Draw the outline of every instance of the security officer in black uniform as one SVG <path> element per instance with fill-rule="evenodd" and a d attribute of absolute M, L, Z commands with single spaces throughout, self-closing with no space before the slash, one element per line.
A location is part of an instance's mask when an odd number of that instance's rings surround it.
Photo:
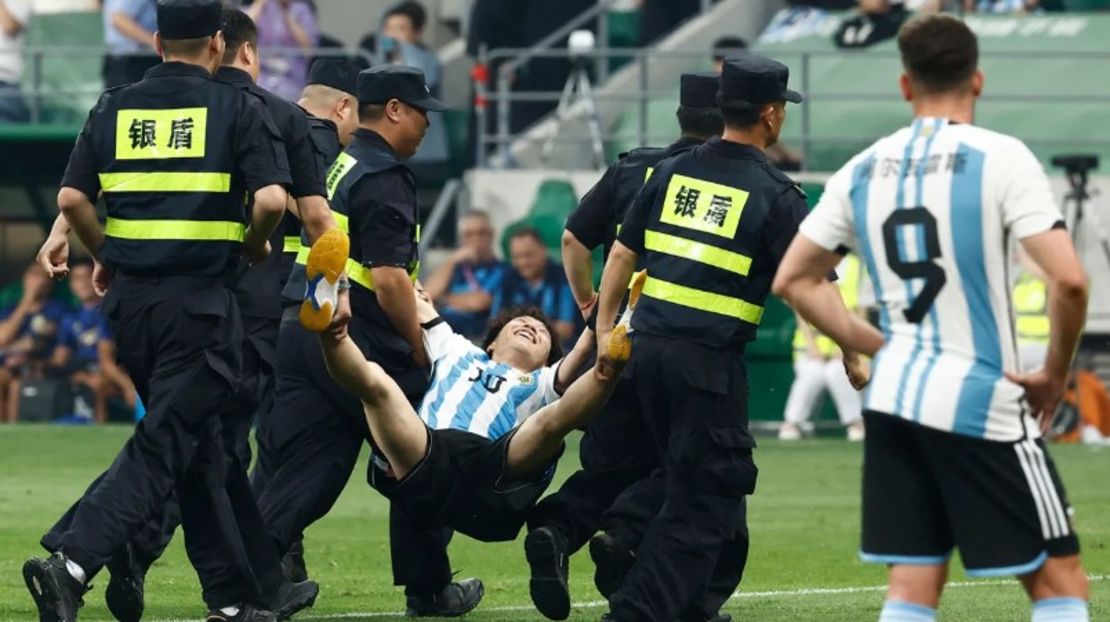
<path fill-rule="evenodd" d="M 633 383 L 623 380 L 607 403 L 604 413 L 588 426 L 580 447 L 581 470 L 572 475 L 557 492 L 543 499 L 529 514 L 529 533 L 525 545 L 532 568 L 531 594 L 540 612 L 552 619 L 566 619 L 570 609 L 566 562 L 571 554 L 580 549 L 602 526 L 603 513 L 626 487 L 646 477 L 659 462 L 646 430 L 638 422 Z M 619 160 L 609 167 L 595 186 L 583 197 L 577 209 L 568 217 L 563 237 L 563 261 L 576 301 L 592 327 L 598 298 L 593 288 L 592 250 L 602 245 L 606 259 L 629 207 L 659 162 L 689 150 L 722 132 L 722 119 L 715 100 L 719 85 L 718 73 L 684 73 L 680 78 L 680 102 L 676 114 L 682 136 L 666 148 L 641 148 L 619 155 Z M 658 508 L 648 506 L 641 517 L 646 523 Z M 551 550 L 559 552 L 555 555 L 542 553 Z"/>
<path fill-rule="evenodd" d="M 597 322 L 599 352 L 606 356 L 609 336 L 627 283 L 639 259 L 649 274 L 632 323 L 636 341 L 626 375 L 634 382 L 637 404 L 663 465 L 665 502 L 649 528 L 625 583 L 610 599 L 611 611 L 604 620 L 670 622 L 702 605 L 713 574 L 730 570 L 719 567 L 723 561 L 735 565 L 737 556 L 721 553 L 746 541 L 744 498 L 755 490 L 754 441 L 747 428 L 747 384 L 743 353 L 746 344 L 754 339 L 777 266 L 807 211 L 804 195 L 792 181 L 768 163 L 763 150 L 776 142 L 784 122 L 786 101 L 801 102 L 801 95 L 787 88 L 788 68 L 756 54 L 726 60 L 717 101 L 725 123 L 724 135 L 658 165 L 628 213 L 603 273 Z M 737 583 L 743 567 L 731 569 Z M 713 610 L 699 612 L 707 619 Z"/>
<path fill-rule="evenodd" d="M 243 89 L 262 102 L 281 133 L 292 181 L 288 209 L 270 239 L 271 253 L 265 261 L 254 265 L 243 259 L 240 263 L 235 292 L 243 322 L 244 338 L 242 345 L 243 364 L 240 376 L 240 403 L 242 415 L 231 432 L 241 465 L 250 465 L 251 451 L 248 437 L 252 421 L 264 422 L 272 403 L 277 337 L 281 314 L 281 292 L 300 246 L 303 219 L 306 239 L 313 240 L 335 224 L 324 196 L 326 169 L 310 136 L 309 117 L 303 109 L 255 84 L 261 68 L 258 50 L 258 31 L 252 19 L 240 10 L 224 7 L 221 28 L 226 46 L 216 79 Z M 180 518 L 175 498 L 170 497 L 164 511 L 131 540 L 129 563 L 109 563 L 114 589 L 109 591 L 108 607 L 122 620 L 141 619 L 145 572 L 169 545 Z M 280 619 L 312 604 L 318 592 L 317 584 L 287 585 L 275 547 L 271 545 L 259 516 L 250 522 L 255 526 L 244 534 L 248 555 L 268 606 Z M 130 588 L 127 598 L 115 597 Z"/>
<path fill-rule="evenodd" d="M 422 398 L 428 381 L 428 363 L 411 291 L 418 272 L 419 215 L 413 176 L 402 160 L 415 153 L 428 126 L 426 112 L 446 109 L 429 94 L 422 71 L 402 66 L 382 66 L 364 71 L 358 75 L 359 125 L 349 146 L 337 159 L 328 174 L 327 191 L 339 227 L 352 238 L 347 270 L 351 291 L 340 297 L 339 313 L 351 316 L 348 332 L 367 358 L 381 365 L 416 405 Z M 299 324 L 297 307 L 288 307 L 283 317 L 278 344 L 278 382 L 269 433 L 277 469 L 258 496 L 260 509 L 282 554 L 300 537 L 304 529 L 329 511 L 348 480 L 364 443 L 370 440 L 360 402 L 334 382 L 326 368 L 317 337 Z M 472 579 L 453 584 L 443 529 L 416 529 L 416 521 L 392 513 L 391 522 L 395 582 L 406 586 L 409 615 L 460 615 L 476 607 L 482 596 L 482 583 Z M 290 293 L 292 301 L 303 302 L 304 288 Z M 302 272 L 308 253 L 302 253 L 294 269 Z M 290 282 L 303 282 L 303 274 L 291 277 Z"/>
<path fill-rule="evenodd" d="M 352 138 L 358 123 L 357 78 L 360 68 L 352 61 L 340 58 L 325 58 L 315 62 L 310 69 L 306 86 L 298 105 L 308 113 L 308 130 L 318 168 L 326 172 Z M 257 457 L 251 476 L 253 490 L 260 492 L 266 488 L 279 465 L 280 455 L 277 449 L 286 440 L 277 436 L 268 416 L 259 418 L 256 431 Z M 298 305 L 303 298 L 306 285 L 303 265 L 310 243 L 306 232 L 302 231 L 297 250 L 291 254 L 294 259 L 300 254 L 301 267 L 293 261 L 282 292 L 280 308 Z M 282 561 L 285 574 L 293 583 L 307 581 L 302 539 L 297 539 L 290 545 Z"/>
<path fill-rule="evenodd" d="M 240 253 L 257 262 L 269 254 L 268 239 L 284 213 L 290 179 L 279 133 L 258 100 L 231 86 L 211 79 L 225 48 L 220 28 L 222 7 L 218 0 L 159 0 L 157 45 L 166 62 L 150 70 L 137 84 L 106 91 L 93 109 L 71 155 L 58 198 L 59 208 L 96 261 L 95 282 L 108 291 L 103 307 L 118 341 L 120 355 L 149 411 L 108 471 L 81 499 L 50 559 L 28 559 L 22 572 L 43 620 L 75 620 L 88 582 L 175 493 L 179 501 L 188 554 L 200 578 L 211 621 L 274 620 L 273 614 L 256 608 L 260 593 L 244 549 L 240 519 L 246 507 L 257 513 L 243 467 L 234 458 L 227 429 L 240 412 L 237 403 L 243 327 L 231 288 Z M 94 202 L 103 191 L 109 213 L 106 228 L 98 223 Z M 242 197 L 255 199 L 249 218 Z"/>

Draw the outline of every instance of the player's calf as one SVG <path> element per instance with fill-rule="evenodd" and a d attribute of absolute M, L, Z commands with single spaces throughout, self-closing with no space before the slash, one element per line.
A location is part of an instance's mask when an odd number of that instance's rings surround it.
<path fill-rule="evenodd" d="M 1088 604 L 1089 594 L 1089 582 L 1078 555 L 1071 555 L 1064 557 L 1049 557 L 1039 569 L 1020 578 L 1023 585 L 1033 601 L 1032 622 L 1087 622 L 1089 618 Z"/>

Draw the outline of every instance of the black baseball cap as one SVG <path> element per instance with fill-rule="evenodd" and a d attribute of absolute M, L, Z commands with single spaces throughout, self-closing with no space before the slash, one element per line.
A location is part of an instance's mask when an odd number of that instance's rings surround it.
<path fill-rule="evenodd" d="M 307 85 L 321 85 L 354 95 L 358 92 L 358 83 L 359 67 L 353 62 L 345 58 L 322 58 L 315 61 L 310 68 Z"/>
<path fill-rule="evenodd" d="M 719 75 L 714 72 L 696 72 L 694 73 L 685 73 L 680 76 L 680 105 L 685 107 L 716 108 L 716 95 L 719 90 L 720 80 Z"/>
<path fill-rule="evenodd" d="M 163 40 L 174 40 L 197 39 L 214 36 L 221 28 L 223 5 L 219 0 L 158 0 L 156 10 L 158 32 Z"/>
<path fill-rule="evenodd" d="M 398 65 L 383 65 L 364 70 L 358 74 L 357 87 L 357 94 L 360 104 L 379 104 L 387 102 L 391 99 L 397 99 L 416 108 L 438 112 L 447 110 L 447 106 L 432 96 L 423 72 L 415 68 Z"/>
<path fill-rule="evenodd" d="M 717 96 L 717 104 L 722 107 L 735 102 L 743 102 L 753 104 L 765 104 L 783 100 L 794 103 L 800 103 L 804 100 L 801 94 L 788 88 L 789 69 L 785 65 L 769 58 L 750 53 L 744 53 L 724 59 L 721 77 L 720 90 Z"/>

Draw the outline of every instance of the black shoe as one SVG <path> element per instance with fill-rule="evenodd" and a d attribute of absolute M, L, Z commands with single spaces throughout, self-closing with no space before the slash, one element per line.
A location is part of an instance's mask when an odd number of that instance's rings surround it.
<path fill-rule="evenodd" d="M 308 580 L 307 570 L 304 559 L 303 539 L 294 543 L 289 549 L 282 561 L 282 566 L 286 577 L 293 583 L 300 583 Z"/>
<path fill-rule="evenodd" d="M 273 613 L 265 610 L 258 609 L 249 605 L 240 608 L 239 612 L 235 616 L 230 616 L 217 610 L 210 610 L 207 615 L 206 622 L 275 622 L 278 620 Z"/>
<path fill-rule="evenodd" d="M 130 545 L 125 545 L 106 565 L 111 577 L 105 592 L 105 598 L 108 609 L 119 622 L 140 622 L 144 611 L 144 584 L 146 568 L 134 559 Z"/>
<path fill-rule="evenodd" d="M 526 558 L 531 568 L 530 593 L 533 602 L 539 612 L 550 620 L 565 620 L 570 614 L 570 598 L 568 582 L 569 566 L 568 546 L 566 538 L 558 528 L 547 526 L 530 531 L 527 535 L 524 543 Z"/>
<path fill-rule="evenodd" d="M 412 595 L 407 596 L 407 606 L 406 617 L 459 617 L 475 609 L 481 601 L 484 595 L 484 586 L 478 578 L 469 578 L 462 581 L 448 584 L 439 594 L 428 597 Z"/>
<path fill-rule="evenodd" d="M 319 593 L 319 587 L 317 583 L 312 581 L 306 581 L 295 583 L 286 580 L 281 586 L 270 608 L 275 617 L 279 621 L 287 620 L 299 611 L 313 606 Z"/>
<path fill-rule="evenodd" d="M 84 605 L 82 597 L 88 588 L 72 576 L 67 569 L 65 559 L 60 552 L 45 559 L 33 558 L 26 561 L 22 569 L 24 580 L 38 609 L 40 622 L 74 622 L 77 618 L 77 611 Z"/>
<path fill-rule="evenodd" d="M 607 533 L 602 533 L 595 536 L 590 540 L 589 547 L 590 556 L 595 565 L 595 574 L 594 581 L 597 589 L 602 596 L 608 599 L 623 585 L 635 561 L 635 556 L 633 552 Z"/>

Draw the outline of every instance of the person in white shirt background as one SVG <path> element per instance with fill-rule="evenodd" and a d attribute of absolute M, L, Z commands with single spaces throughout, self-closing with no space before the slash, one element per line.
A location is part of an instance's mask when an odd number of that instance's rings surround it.
<path fill-rule="evenodd" d="M 29 116 L 20 89 L 23 67 L 23 49 L 24 31 L 32 13 L 31 0 L 0 0 L 0 123 L 12 123 L 25 122 Z"/>

